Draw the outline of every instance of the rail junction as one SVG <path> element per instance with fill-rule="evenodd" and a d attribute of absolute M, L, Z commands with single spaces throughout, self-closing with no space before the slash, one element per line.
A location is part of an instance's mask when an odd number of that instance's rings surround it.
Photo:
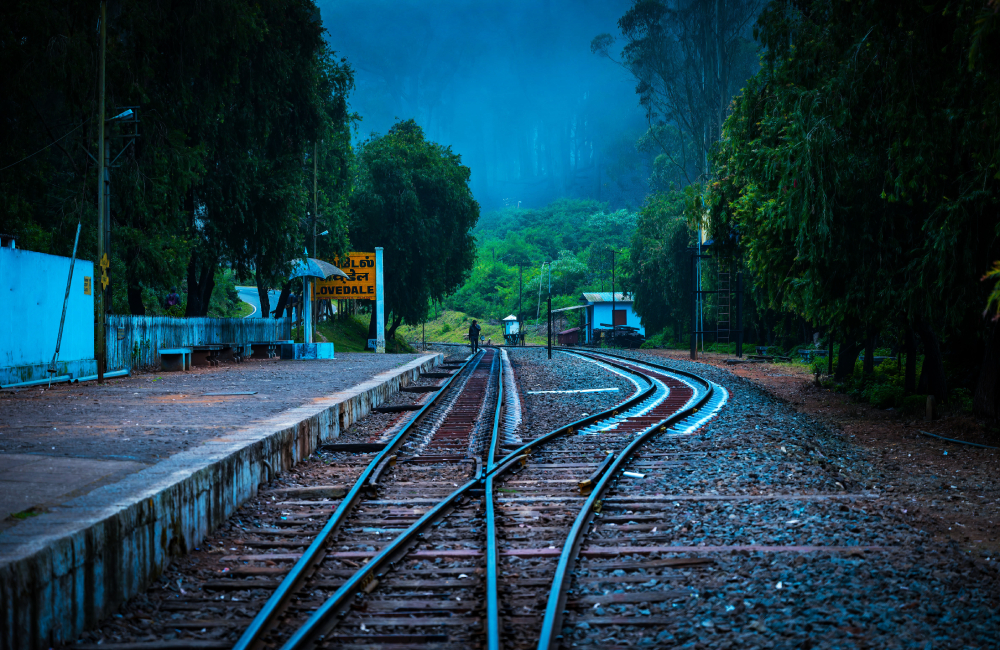
<path fill-rule="evenodd" d="M 746 580 L 760 574 L 778 599 L 805 593 L 789 576 L 812 565 L 835 577 L 904 541 L 883 534 L 880 516 L 865 505 L 877 495 L 844 491 L 841 482 L 818 468 L 806 488 L 783 461 L 788 449 L 757 458 L 730 437 L 706 445 L 712 420 L 724 413 L 731 396 L 725 387 L 701 375 L 635 355 L 561 348 L 552 363 L 574 364 L 578 374 L 552 385 L 514 371 L 522 351 L 488 347 L 476 354 L 455 353 L 380 409 L 384 419 L 360 438 L 347 435 L 267 486 L 185 563 L 180 561 L 131 613 L 148 631 L 146 637 L 99 646 L 121 650 L 350 648 L 549 649 L 590 645 L 594 647 L 673 646 L 692 639 L 677 627 L 678 618 L 729 646 L 725 616 L 741 617 L 752 639 L 767 640 L 761 599 L 756 601 Z M 530 407 L 524 397 L 575 394 L 604 406 L 591 412 Z M 787 637 L 837 641 L 841 628 L 809 625 Z M 791 489 L 763 491 L 757 473 L 776 476 L 784 470 Z M 746 481 L 730 490 L 694 490 L 700 484 Z M 888 560 L 882 569 L 895 580 L 897 566 Z M 848 535 L 832 529 L 842 519 Z M 846 597 L 834 579 L 832 594 Z M 725 478 L 734 467 L 743 478 Z"/>

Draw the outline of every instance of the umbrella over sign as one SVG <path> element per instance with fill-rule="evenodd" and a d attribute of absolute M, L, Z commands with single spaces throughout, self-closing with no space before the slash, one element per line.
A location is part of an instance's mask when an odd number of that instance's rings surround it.
<path fill-rule="evenodd" d="M 323 279 L 334 276 L 350 279 L 348 275 L 338 268 L 331 264 L 322 260 L 311 258 L 297 258 L 291 262 L 292 268 L 289 279 L 301 277 L 315 277 Z"/>

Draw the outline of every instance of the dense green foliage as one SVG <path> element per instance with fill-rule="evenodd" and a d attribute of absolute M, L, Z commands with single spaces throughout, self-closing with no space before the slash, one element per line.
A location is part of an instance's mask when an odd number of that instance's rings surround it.
<path fill-rule="evenodd" d="M 974 49 L 987 10 L 980 1 L 921 4 L 876 1 L 848 3 L 822 0 L 810 3 L 772 2 L 759 21 L 759 37 L 765 48 L 764 65 L 735 103 L 715 159 L 720 179 L 709 188 L 706 201 L 716 239 L 739 234 L 739 249 L 771 307 L 791 311 L 815 322 L 832 325 L 854 350 L 877 334 L 900 341 L 919 336 L 927 356 L 922 377 L 928 391 L 941 395 L 947 391 L 939 342 L 945 340 L 945 350 L 973 355 L 992 334 L 980 318 L 988 287 L 978 281 L 997 257 L 1000 134 L 995 108 L 1000 97 L 996 44 L 984 41 Z M 984 364 L 980 384 L 995 384 L 996 364 Z M 915 390 L 911 369 L 905 389 Z"/>
<path fill-rule="evenodd" d="M 689 248 L 694 245 L 696 235 L 689 227 L 683 215 L 684 209 L 683 199 L 677 193 L 652 195 L 641 211 L 638 226 L 632 238 L 628 277 L 630 290 L 634 293 L 634 308 L 649 333 L 659 332 L 669 326 L 675 339 L 680 339 L 681 333 L 690 320 L 690 312 L 692 273 Z"/>
<path fill-rule="evenodd" d="M 468 187 L 470 171 L 449 148 L 426 140 L 422 130 L 412 119 L 392 126 L 386 135 L 373 137 L 360 147 L 357 157 L 358 173 L 351 199 L 352 222 L 351 227 L 352 243 L 361 250 L 372 250 L 379 245 L 384 248 L 385 307 L 387 320 L 392 319 L 385 336 L 390 340 L 401 323 L 416 324 L 423 320 L 431 300 L 440 300 L 458 287 L 465 278 L 473 262 L 475 250 L 471 230 L 479 219 L 479 207 Z"/>
<path fill-rule="evenodd" d="M 162 298 L 172 284 L 183 286 L 187 315 L 206 315 L 219 269 L 225 266 L 266 286 L 281 277 L 288 259 L 301 253 L 306 232 L 301 225 L 312 202 L 312 151 L 321 141 L 321 228 L 332 232 L 321 255 L 345 248 L 344 207 L 349 186 L 349 114 L 345 100 L 352 85 L 352 71 L 325 44 L 317 6 L 310 0 L 266 0 L 249 5 L 228 0 L 150 2 L 146 0 L 109 2 L 107 25 L 106 116 L 97 116 L 99 2 L 8 2 L 0 10 L 0 72 L 4 91 L 0 114 L 0 230 L 19 237 L 21 247 L 68 256 L 76 223 L 84 222 L 80 257 L 95 258 L 97 124 L 128 106 L 138 107 L 140 138 L 123 150 L 125 128 L 118 122 L 109 122 L 110 157 L 118 159 L 111 170 L 111 273 L 114 310 L 143 314 L 151 295 Z"/>
<path fill-rule="evenodd" d="M 637 214 L 623 210 L 608 213 L 606 206 L 594 201 L 564 199 L 538 209 L 509 208 L 484 215 L 474 232 L 477 242 L 477 259 L 469 279 L 444 302 L 451 309 L 488 318 L 502 318 L 510 314 L 518 315 L 519 295 L 523 318 L 531 320 L 546 312 L 538 306 L 547 297 L 551 264 L 551 287 L 554 308 L 579 304 L 582 291 L 611 291 L 612 271 L 617 271 L 617 291 L 623 289 L 623 276 L 631 234 L 636 228 Z M 616 256 L 613 270 L 612 249 Z"/>

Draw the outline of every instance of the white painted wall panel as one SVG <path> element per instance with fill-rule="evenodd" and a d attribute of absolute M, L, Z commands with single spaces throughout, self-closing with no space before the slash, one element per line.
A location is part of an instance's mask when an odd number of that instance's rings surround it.
<path fill-rule="evenodd" d="M 25 366 L 50 363 L 54 352 L 70 263 L 69 258 L 18 249 L 0 248 L 0 367 Z M 94 359 L 94 295 L 84 295 L 84 276 L 94 277 L 93 262 L 78 259 L 75 265 L 59 357 L 61 361 Z"/>

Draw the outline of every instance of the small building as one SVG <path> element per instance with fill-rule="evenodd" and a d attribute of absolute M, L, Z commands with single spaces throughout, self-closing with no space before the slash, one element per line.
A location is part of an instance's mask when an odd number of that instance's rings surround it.
<path fill-rule="evenodd" d="M 3 237 L 0 249 L 0 341 L 0 386 L 69 375 L 77 378 L 96 374 L 96 361 L 94 355 L 94 291 L 100 289 L 99 278 L 94 276 L 94 265 L 91 261 L 76 259 L 68 297 L 66 292 L 71 262 L 70 258 L 17 249 L 13 237 Z M 48 372 L 55 351 L 64 300 L 68 298 L 59 356 L 54 376 Z"/>
<path fill-rule="evenodd" d="M 585 292 L 582 297 L 582 302 L 586 302 L 586 329 L 584 337 L 586 343 L 594 343 L 596 335 L 611 331 L 613 327 L 626 328 L 631 332 L 636 332 L 640 337 L 645 337 L 645 331 L 640 318 L 633 310 L 633 299 L 629 294 L 616 291 L 612 297 L 612 292 Z"/>
<path fill-rule="evenodd" d="M 519 344 L 521 327 L 517 317 L 512 314 L 502 320 L 503 326 L 504 327 L 503 334 L 506 344 L 511 346 Z"/>
<path fill-rule="evenodd" d="M 557 332 L 558 345 L 563 346 L 574 346 L 579 344 L 579 334 L 582 328 L 576 327 Z"/>

